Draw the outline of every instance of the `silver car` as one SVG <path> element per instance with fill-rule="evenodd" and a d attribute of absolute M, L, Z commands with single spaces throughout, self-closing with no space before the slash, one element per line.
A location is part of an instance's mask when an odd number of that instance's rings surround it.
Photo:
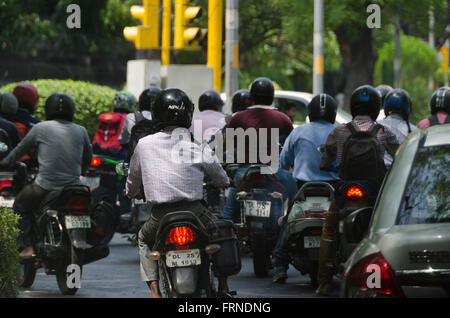
<path fill-rule="evenodd" d="M 450 297 L 450 125 L 441 125 L 412 133 L 399 148 L 392 167 L 384 182 L 374 208 L 367 235 L 356 248 L 346 263 L 341 291 L 341 297 Z M 351 230 L 350 237 L 364 237 L 356 224 Z M 363 215 L 368 210 L 361 209 Z"/>

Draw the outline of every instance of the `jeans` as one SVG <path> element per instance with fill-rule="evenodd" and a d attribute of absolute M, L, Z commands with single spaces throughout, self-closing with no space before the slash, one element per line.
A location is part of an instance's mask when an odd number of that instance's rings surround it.
<path fill-rule="evenodd" d="M 228 194 L 225 206 L 222 215 L 224 218 L 232 220 L 235 223 L 239 223 L 240 219 L 240 206 L 239 202 L 236 198 L 237 190 L 242 182 L 244 175 L 248 168 L 249 167 L 240 167 L 236 172 L 233 182 L 235 186 L 229 187 Z M 296 181 L 288 171 L 281 168 L 279 168 L 275 175 L 280 183 L 284 186 L 290 203 L 294 197 L 296 192 Z"/>

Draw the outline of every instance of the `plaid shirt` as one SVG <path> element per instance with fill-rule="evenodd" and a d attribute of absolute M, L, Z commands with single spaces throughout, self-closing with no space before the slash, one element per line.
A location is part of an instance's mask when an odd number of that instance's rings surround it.
<path fill-rule="evenodd" d="M 203 182 L 205 174 L 209 176 L 214 184 L 219 187 L 229 186 L 229 179 L 217 158 L 206 144 L 200 145 L 191 141 L 191 134 L 186 130 L 181 134 L 173 134 L 168 130 L 141 138 L 131 159 L 126 187 L 127 195 L 133 197 L 139 193 L 141 184 L 143 184 L 146 199 L 149 204 L 171 203 L 181 201 L 194 201 L 203 199 Z"/>
<path fill-rule="evenodd" d="M 345 124 L 341 124 L 334 129 L 327 138 L 326 145 L 320 164 L 320 168 L 326 170 L 330 168 L 332 163 L 337 159 L 339 164 L 342 160 L 342 154 L 345 142 L 352 134 Z M 383 128 L 378 131 L 377 138 L 381 146 L 380 154 L 383 159 L 385 152 L 386 152 L 393 158 L 399 145 L 397 138 L 390 130 L 383 126 Z M 369 116 L 356 116 L 353 120 L 360 130 L 366 131 L 371 129 L 375 123 Z"/>

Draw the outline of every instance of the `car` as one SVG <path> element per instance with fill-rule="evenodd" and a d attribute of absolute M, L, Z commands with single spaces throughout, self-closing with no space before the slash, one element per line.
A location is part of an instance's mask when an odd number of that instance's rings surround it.
<path fill-rule="evenodd" d="M 296 115 L 294 121 L 294 127 L 298 126 L 299 124 L 303 124 L 309 121 L 307 109 L 307 106 L 313 97 L 314 95 L 310 93 L 306 92 L 291 91 L 281 90 L 275 90 L 274 106 L 278 109 L 284 109 L 290 104 L 294 104 L 296 107 Z M 347 112 L 339 108 L 337 112 L 335 125 L 346 123 L 352 120 L 352 116 Z M 226 94 L 222 92 L 221 97 L 224 102 L 226 102 Z"/>
<path fill-rule="evenodd" d="M 340 293 L 341 297 L 450 297 L 450 125 L 439 125 L 422 130 L 418 130 L 409 135 L 398 149 L 392 166 L 385 179 L 372 212 L 367 232 L 344 265 L 344 272 Z M 349 236 L 358 237 L 363 230 L 355 226 Z"/>

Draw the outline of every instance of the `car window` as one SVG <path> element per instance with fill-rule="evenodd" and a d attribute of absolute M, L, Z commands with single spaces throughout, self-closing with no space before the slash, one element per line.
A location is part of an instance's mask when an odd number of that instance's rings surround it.
<path fill-rule="evenodd" d="M 450 145 L 427 147 L 419 149 L 413 164 L 410 175 L 401 204 L 397 220 L 397 224 L 411 224 L 442 223 L 440 222 L 450 223 L 450 168 Z"/>
<path fill-rule="evenodd" d="M 278 110 L 285 113 L 287 109 L 289 109 L 291 106 L 295 106 L 296 110 L 296 111 L 294 119 L 294 124 L 304 124 L 306 121 L 307 113 L 307 109 L 305 103 L 302 102 L 297 100 L 285 98 L 276 97 L 274 100 L 275 106 Z"/>

